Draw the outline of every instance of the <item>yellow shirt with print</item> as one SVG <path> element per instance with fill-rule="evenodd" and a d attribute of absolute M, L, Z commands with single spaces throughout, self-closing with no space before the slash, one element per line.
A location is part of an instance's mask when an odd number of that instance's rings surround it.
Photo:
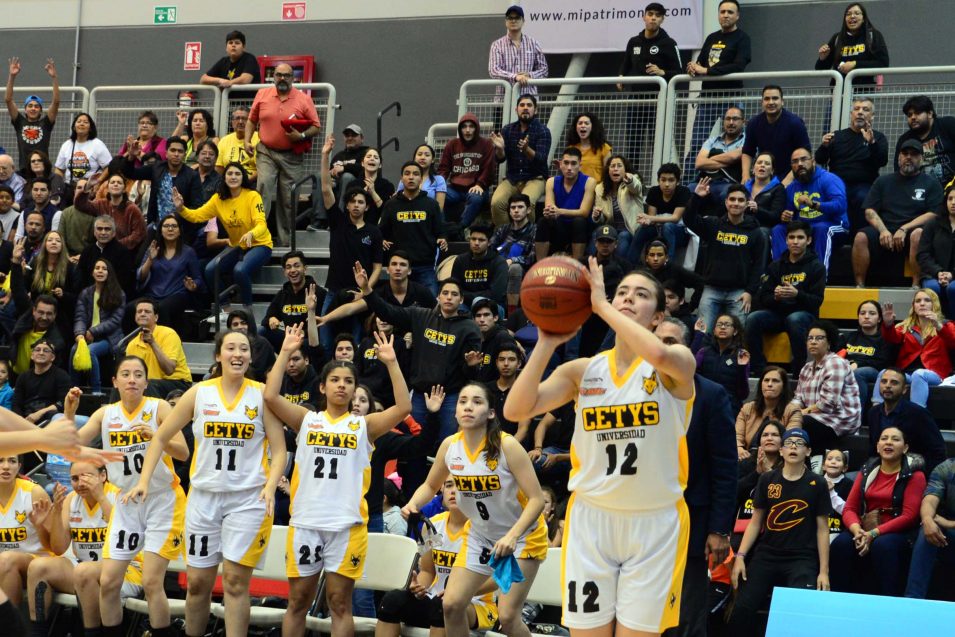
<path fill-rule="evenodd" d="M 255 149 L 259 141 L 258 133 L 254 131 L 251 142 L 253 147 L 253 152 L 250 156 L 245 150 L 244 145 L 244 140 L 239 140 L 234 132 L 228 135 L 218 141 L 218 150 L 219 152 L 216 167 L 224 169 L 231 161 L 239 162 L 251 177 L 257 174 Z"/>
<path fill-rule="evenodd" d="M 180 215 L 190 222 L 206 222 L 215 217 L 228 233 L 230 246 L 237 246 L 241 237 L 249 231 L 253 232 L 252 247 L 273 245 L 271 235 L 267 227 L 263 203 L 260 195 L 256 190 L 242 189 L 239 195 L 222 201 L 218 193 L 214 195 L 204 205 L 197 209 L 182 208 Z M 242 244 L 241 249 L 247 249 Z"/>
<path fill-rule="evenodd" d="M 13 366 L 13 371 L 19 375 L 30 369 L 31 361 L 32 345 L 47 333 L 45 332 L 28 331 L 21 336 L 18 343 L 16 357 Z"/>
<path fill-rule="evenodd" d="M 163 372 L 151 345 L 144 342 L 141 333 L 127 345 L 126 354 L 138 356 L 146 362 L 147 368 L 147 378 L 151 380 L 182 380 L 191 381 L 192 376 L 188 366 L 180 338 L 174 330 L 166 326 L 158 325 L 153 329 L 153 337 L 164 355 L 170 359 L 176 361 L 176 367 L 172 374 L 167 376 Z"/>

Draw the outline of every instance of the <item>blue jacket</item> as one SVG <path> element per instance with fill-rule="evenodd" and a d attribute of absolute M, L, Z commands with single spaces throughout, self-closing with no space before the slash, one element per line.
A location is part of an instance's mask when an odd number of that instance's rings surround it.
<path fill-rule="evenodd" d="M 84 334 L 89 330 L 97 341 L 106 339 L 110 344 L 111 350 L 115 353 L 117 347 L 123 336 L 122 329 L 122 322 L 126 301 L 125 294 L 121 292 L 121 301 L 118 307 L 110 311 L 100 310 L 100 324 L 90 327 L 92 320 L 93 312 L 94 286 L 88 286 L 81 291 L 78 298 L 74 315 L 74 336 Z"/>
<path fill-rule="evenodd" d="M 832 173 L 820 167 L 816 166 L 809 184 L 804 184 L 794 179 L 786 189 L 786 209 L 792 210 L 797 213 L 794 219 L 801 219 L 812 224 L 824 221 L 830 225 L 842 225 L 845 229 L 849 228 L 847 212 L 847 200 L 845 186 L 841 179 Z M 808 194 L 811 200 L 819 203 L 819 211 L 808 207 L 800 209 L 796 203 L 796 199 L 804 194 Z"/>
<path fill-rule="evenodd" d="M 686 436 L 689 461 L 689 475 L 684 497 L 690 511 L 690 526 L 689 555 L 704 556 L 706 538 L 709 533 L 728 534 L 732 532 L 736 513 L 737 470 L 738 458 L 735 446 L 735 414 L 731 411 L 729 395 L 723 387 L 697 374 L 695 378 L 696 394 L 693 411 Z"/>

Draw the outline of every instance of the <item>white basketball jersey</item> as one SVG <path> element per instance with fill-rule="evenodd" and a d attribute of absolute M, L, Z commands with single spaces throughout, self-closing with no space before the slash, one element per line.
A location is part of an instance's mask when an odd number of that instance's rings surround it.
<path fill-rule="evenodd" d="M 32 493 L 36 484 L 26 479 L 17 478 L 14 487 L 13 493 L 7 503 L 0 503 L 0 552 L 11 550 L 33 553 L 44 551 L 35 528 L 27 516 L 33 510 L 33 500 Z"/>
<path fill-rule="evenodd" d="M 431 553 L 435 571 L 435 578 L 427 593 L 429 597 L 435 597 L 444 591 L 454 563 L 461 548 L 466 535 L 466 528 L 462 527 L 457 534 L 452 534 L 448 527 L 449 512 L 445 511 L 430 518 L 440 540 L 440 546 L 432 548 Z M 472 600 L 488 603 L 493 602 L 493 593 L 488 593 L 483 596 L 475 596 Z"/>
<path fill-rule="evenodd" d="M 365 419 L 347 412 L 333 421 L 326 411 L 308 413 L 304 418 L 298 434 L 294 469 L 290 487 L 291 493 L 291 526 L 319 530 L 334 531 L 343 530 L 358 524 L 367 524 L 368 516 L 365 494 L 369 488 L 371 476 L 370 459 L 375 446 L 369 441 Z"/>
<path fill-rule="evenodd" d="M 664 386 L 656 370 L 640 357 L 628 369 L 619 374 L 615 364 L 615 350 L 608 350 L 593 357 L 583 375 L 577 400 L 575 428 L 571 445 L 571 471 L 568 487 L 579 498 L 603 509 L 631 512 L 656 509 L 674 504 L 682 497 L 688 474 L 688 459 L 685 436 L 692 410 L 693 399 L 683 400 L 674 397 Z"/>
<path fill-rule="evenodd" d="M 123 460 L 107 464 L 109 482 L 125 492 L 138 484 L 149 441 L 142 438 L 139 432 L 133 429 L 144 424 L 155 433 L 158 428 L 159 399 L 145 397 L 137 408 L 127 413 L 121 401 L 106 405 L 101 424 L 102 447 L 106 450 L 118 451 L 124 454 Z M 149 486 L 150 491 L 177 487 L 179 483 L 178 477 L 175 473 L 170 456 L 164 453 L 152 476 Z"/>
<path fill-rule="evenodd" d="M 195 442 L 190 474 L 191 485 L 207 491 L 234 492 L 265 486 L 269 469 L 268 445 L 266 440 L 263 417 L 263 384 L 246 379 L 231 404 L 226 401 L 221 386 L 221 377 L 200 382 L 195 397 L 193 428 Z"/>
<path fill-rule="evenodd" d="M 103 518 L 103 512 L 99 503 L 95 503 L 93 507 L 89 507 L 85 499 L 74 491 L 69 496 L 69 522 L 72 550 L 78 562 L 101 560 L 103 546 L 108 537 L 107 531 L 108 520 Z M 121 489 L 110 483 L 105 483 L 104 488 L 104 494 L 114 507 Z"/>
<path fill-rule="evenodd" d="M 508 466 L 502 450 L 496 459 L 488 460 L 486 456 L 486 439 L 477 450 L 468 450 L 462 432 L 453 435 L 445 457 L 445 461 L 456 484 L 458 508 L 469 518 L 472 528 L 487 538 L 496 541 L 507 533 L 522 514 L 526 500 Z M 527 530 L 528 534 L 543 522 L 541 517 Z M 502 434 L 502 440 L 510 434 Z"/>

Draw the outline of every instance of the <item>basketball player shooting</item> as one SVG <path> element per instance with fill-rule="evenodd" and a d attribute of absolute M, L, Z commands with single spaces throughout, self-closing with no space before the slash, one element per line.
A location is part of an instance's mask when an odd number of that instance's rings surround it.
<path fill-rule="evenodd" d="M 571 338 L 573 333 L 557 335 L 541 331 L 538 343 L 503 406 L 506 419 L 519 420 L 543 414 L 572 400 L 577 400 L 575 425 L 571 448 L 570 499 L 567 509 L 562 559 L 562 618 L 574 637 L 642 637 L 656 634 L 677 625 L 690 522 L 683 496 L 688 470 L 685 436 L 693 405 L 695 360 L 687 346 L 663 344 L 652 332 L 664 317 L 664 292 L 659 281 L 641 269 L 624 276 L 609 303 L 606 298 L 602 269 L 591 256 L 585 275 L 590 285 L 592 310 L 616 332 L 616 347 L 592 357 L 563 363 L 542 383 L 545 366 L 558 346 Z"/>

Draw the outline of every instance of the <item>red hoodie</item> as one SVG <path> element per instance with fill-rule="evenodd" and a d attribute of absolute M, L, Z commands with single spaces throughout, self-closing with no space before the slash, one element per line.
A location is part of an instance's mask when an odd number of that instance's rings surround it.
<path fill-rule="evenodd" d="M 494 172 L 497 166 L 493 142 L 480 136 L 480 122 L 473 113 L 465 113 L 460 119 L 458 125 L 458 137 L 448 141 L 442 153 L 437 173 L 445 178 L 449 185 L 465 191 L 476 184 L 487 190 L 494 180 Z M 461 125 L 466 122 L 472 122 L 477 128 L 477 133 L 469 143 L 464 140 L 461 133 Z"/>

